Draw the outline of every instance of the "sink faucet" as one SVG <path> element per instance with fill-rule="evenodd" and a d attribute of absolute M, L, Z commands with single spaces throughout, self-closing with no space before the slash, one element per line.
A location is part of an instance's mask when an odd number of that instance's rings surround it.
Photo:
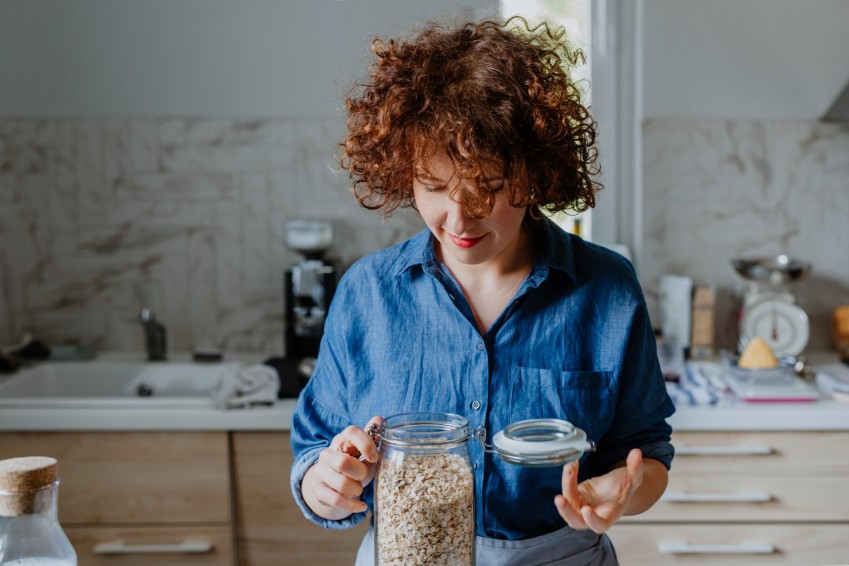
<path fill-rule="evenodd" d="M 160 361 L 166 359 L 167 343 L 167 335 L 165 327 L 156 319 L 155 314 L 150 308 L 145 307 L 140 310 L 140 320 L 144 327 L 147 354 L 150 361 Z"/>

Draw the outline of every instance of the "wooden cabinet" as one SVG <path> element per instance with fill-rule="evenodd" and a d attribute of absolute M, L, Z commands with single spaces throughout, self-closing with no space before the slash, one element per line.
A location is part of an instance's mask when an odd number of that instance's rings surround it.
<path fill-rule="evenodd" d="M 79 432 L 13 433 L 0 433 L 0 459 L 29 455 L 48 455 L 59 461 L 59 518 L 77 552 L 80 565 L 151 565 L 164 566 L 189 564 L 222 566 L 234 563 L 228 432 Z"/>
<path fill-rule="evenodd" d="M 368 527 L 365 521 L 353 529 L 328 531 L 307 521 L 295 503 L 289 485 L 289 472 L 293 458 L 291 451 L 289 434 L 285 432 L 233 432 L 232 439 L 239 566 L 271 566 L 279 564 L 308 564 L 312 566 L 336 566 L 353 563 L 361 540 Z"/>
<path fill-rule="evenodd" d="M 59 519 L 77 552 L 81 566 L 133 565 L 275 566 L 279 564 L 308 564 L 312 566 L 334 566 L 353 563 L 359 543 L 368 527 L 365 522 L 352 530 L 328 531 L 307 521 L 295 504 L 289 485 L 289 472 L 292 462 L 289 434 L 285 432 L 52 432 L 0 433 L 0 459 L 28 455 L 48 455 L 60 461 Z"/>
<path fill-rule="evenodd" d="M 849 453 L 843 447 L 849 445 L 849 432 L 679 432 L 672 436 L 677 451 L 666 494 L 648 513 L 622 520 L 610 532 L 623 566 L 679 564 L 696 565 L 788 565 L 841 563 L 846 561 L 849 527 Z"/>

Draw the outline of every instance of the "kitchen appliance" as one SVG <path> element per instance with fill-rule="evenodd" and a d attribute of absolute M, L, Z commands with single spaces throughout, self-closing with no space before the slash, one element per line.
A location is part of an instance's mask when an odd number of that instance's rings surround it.
<path fill-rule="evenodd" d="M 287 268 L 284 275 L 285 329 L 284 337 L 285 357 L 277 370 L 286 373 L 294 373 L 304 385 L 311 374 L 318 353 L 328 309 L 336 288 L 337 271 L 334 265 L 327 260 L 326 255 L 334 240 L 334 223 L 328 220 L 298 218 L 287 221 L 284 228 L 285 246 L 302 255 L 303 259 Z"/>
<path fill-rule="evenodd" d="M 797 303 L 788 286 L 810 274 L 811 264 L 793 259 L 784 254 L 773 258 L 749 258 L 733 259 L 731 263 L 737 273 L 750 283 L 744 298 L 739 321 L 739 329 L 741 348 L 755 337 L 762 337 L 772 349 L 776 356 L 799 356 L 807 345 L 810 333 L 810 324 L 807 314 Z"/>

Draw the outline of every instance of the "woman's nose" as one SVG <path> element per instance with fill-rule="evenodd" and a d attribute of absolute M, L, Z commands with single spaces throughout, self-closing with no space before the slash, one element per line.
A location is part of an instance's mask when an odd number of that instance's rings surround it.
<path fill-rule="evenodd" d="M 465 210 L 464 204 L 449 197 L 448 201 L 446 215 L 446 229 L 453 234 L 458 236 L 463 234 L 472 228 L 476 222 L 474 218 L 468 215 Z"/>

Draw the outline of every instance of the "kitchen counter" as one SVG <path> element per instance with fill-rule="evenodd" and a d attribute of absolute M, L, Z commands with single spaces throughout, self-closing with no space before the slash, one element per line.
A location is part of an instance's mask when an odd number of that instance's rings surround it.
<path fill-rule="evenodd" d="M 279 400 L 273 407 L 225 410 L 212 407 L 206 408 L 10 408 L 0 410 L 0 431 L 152 431 L 156 430 L 207 431 L 223 430 L 238 431 L 289 431 L 296 399 Z M 828 399 L 812 402 L 762 403 L 733 402 L 717 406 L 679 406 L 669 421 L 675 431 L 849 431 L 849 405 Z M 816 363 L 828 363 L 834 356 L 810 356 Z"/>
<path fill-rule="evenodd" d="M 668 420 L 675 431 L 849 431 L 849 404 L 841 403 L 828 399 L 813 402 L 759 403 L 737 402 L 724 406 L 676 407 L 676 413 Z"/>
<path fill-rule="evenodd" d="M 260 431 L 289 431 L 295 404 L 295 399 L 279 400 L 274 407 L 243 410 L 195 409 L 102 409 L 98 408 L 76 409 L 5 409 L 0 412 L 0 431 L 47 431 L 66 430 L 71 431 L 174 430 L 197 431 L 205 430 Z M 669 421 L 675 431 L 849 431 L 849 405 L 828 400 L 804 403 L 737 403 L 721 407 L 679 407 Z"/>

